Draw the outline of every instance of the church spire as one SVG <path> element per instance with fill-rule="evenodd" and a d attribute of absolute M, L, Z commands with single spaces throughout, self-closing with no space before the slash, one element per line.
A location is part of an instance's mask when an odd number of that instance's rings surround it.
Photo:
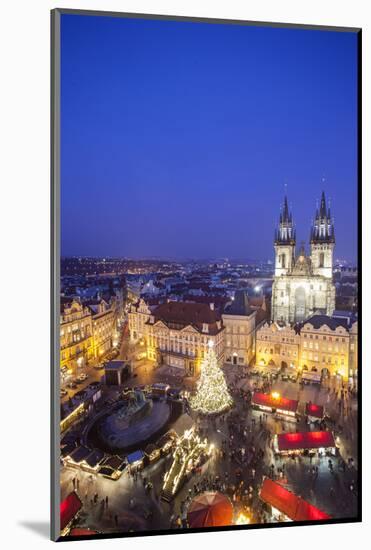
<path fill-rule="evenodd" d="M 295 244 L 296 237 L 295 232 L 293 221 L 292 214 L 289 209 L 288 204 L 287 195 L 285 195 L 284 200 L 283 207 L 280 214 L 279 223 L 278 227 L 275 232 L 275 244 Z"/>
<path fill-rule="evenodd" d="M 334 243 L 335 241 L 334 227 L 333 220 L 331 216 L 330 208 L 327 208 L 325 194 L 323 190 L 321 198 L 319 209 L 317 207 L 316 216 L 313 225 L 312 224 L 310 239 L 312 244 L 321 243 Z"/>

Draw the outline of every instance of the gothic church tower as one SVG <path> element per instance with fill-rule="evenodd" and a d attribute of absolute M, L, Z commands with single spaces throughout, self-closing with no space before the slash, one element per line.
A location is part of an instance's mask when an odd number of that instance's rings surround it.
<path fill-rule="evenodd" d="M 274 249 L 275 247 L 275 276 L 285 275 L 290 272 L 294 263 L 295 257 L 296 236 L 291 213 L 288 208 L 287 196 L 285 196 L 284 201 L 283 209 L 280 215 L 279 224 L 275 234 Z"/>
<path fill-rule="evenodd" d="M 323 191 L 319 209 L 317 209 L 314 223 L 311 229 L 310 239 L 311 251 L 311 258 L 313 270 L 313 274 L 322 276 L 332 280 L 333 273 L 333 254 L 335 243 L 335 237 L 333 220 L 331 217 L 330 208 L 327 208 L 326 203 L 325 194 Z"/>
<path fill-rule="evenodd" d="M 335 308 L 335 287 L 333 283 L 333 254 L 335 242 L 334 226 L 330 211 L 327 207 L 324 193 L 322 193 L 320 206 L 316 213 L 316 217 L 311 229 L 310 242 L 311 249 L 309 257 L 306 255 L 304 245 L 298 255 L 295 254 L 296 238 L 292 215 L 288 208 L 287 197 L 285 199 L 274 241 L 275 257 L 275 266 L 274 279 L 272 287 L 272 299 L 271 316 L 272 320 L 285 324 L 292 324 L 301 322 L 313 314 L 332 315 Z"/>

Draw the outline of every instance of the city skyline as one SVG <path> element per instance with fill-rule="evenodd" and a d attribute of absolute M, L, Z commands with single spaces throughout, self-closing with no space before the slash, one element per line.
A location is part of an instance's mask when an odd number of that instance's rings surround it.
<path fill-rule="evenodd" d="M 358 31 L 217 23 L 63 12 L 53 25 L 56 43 L 60 37 L 61 126 L 54 153 L 60 153 L 60 202 L 61 232 L 56 306 L 52 315 L 60 322 L 53 329 L 54 395 L 55 425 L 60 441 L 55 441 L 54 456 L 60 460 L 52 475 L 59 485 L 53 496 L 52 509 L 61 509 L 53 538 L 65 540 L 193 531 L 236 526 L 247 527 L 360 521 L 359 393 L 361 378 L 361 304 L 357 238 L 358 152 L 357 133 Z"/>
<path fill-rule="evenodd" d="M 297 244 L 308 240 L 311 223 L 322 189 L 331 200 L 335 220 L 336 242 L 335 255 L 355 263 L 357 252 L 357 144 L 356 33 L 233 26 L 180 22 L 106 18 L 97 25 L 97 18 L 65 14 L 62 18 L 62 110 L 61 247 L 63 256 L 207 258 L 254 258 L 259 261 L 273 257 L 273 237 L 285 191 L 288 195 L 297 229 Z"/>

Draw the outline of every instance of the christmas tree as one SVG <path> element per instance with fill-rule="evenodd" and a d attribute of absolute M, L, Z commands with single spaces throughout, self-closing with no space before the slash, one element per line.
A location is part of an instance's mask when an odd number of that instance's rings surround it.
<path fill-rule="evenodd" d="M 231 407 L 233 401 L 229 393 L 223 372 L 218 365 L 216 355 L 213 346 L 213 342 L 209 341 L 207 353 L 201 364 L 201 373 L 200 378 L 197 384 L 197 390 L 195 395 L 190 398 L 189 403 L 191 408 L 204 414 L 214 414 L 219 413 Z"/>

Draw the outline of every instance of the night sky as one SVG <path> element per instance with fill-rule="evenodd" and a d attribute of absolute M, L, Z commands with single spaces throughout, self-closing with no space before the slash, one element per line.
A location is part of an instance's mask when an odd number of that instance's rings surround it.
<path fill-rule="evenodd" d="M 322 188 L 331 199 L 337 240 L 335 257 L 356 260 L 357 160 L 357 39 L 355 33 L 270 28 L 186 22 L 158 21 L 75 15 L 62 15 L 61 161 L 61 215 L 62 255 L 194 258 L 245 258 L 264 259 L 273 257 L 273 236 L 285 190 L 285 183 L 297 228 L 297 241 L 308 241 L 310 225 Z"/>

